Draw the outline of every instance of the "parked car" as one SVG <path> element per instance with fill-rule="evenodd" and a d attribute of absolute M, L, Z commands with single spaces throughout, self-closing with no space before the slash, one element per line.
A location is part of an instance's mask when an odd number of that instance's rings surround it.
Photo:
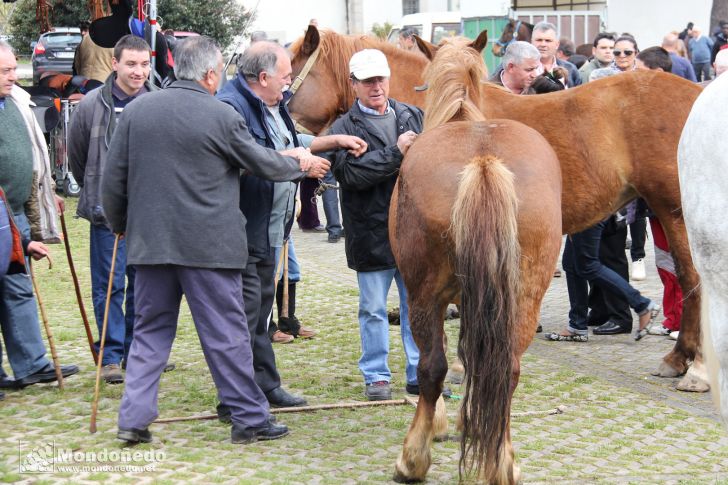
<path fill-rule="evenodd" d="M 460 12 L 448 11 L 450 12 L 427 12 L 405 15 L 398 24 L 393 26 L 388 36 L 388 42 L 397 44 L 399 33 L 403 28 L 408 27 L 414 29 L 417 35 L 423 39 L 434 44 L 438 44 L 443 38 L 450 37 L 463 34 L 463 29 L 461 16 Z"/>
<path fill-rule="evenodd" d="M 71 74 L 73 69 L 73 64 L 76 47 L 81 43 L 82 37 L 79 28 L 64 28 L 60 27 L 41 35 L 37 41 L 32 43 L 33 53 L 31 59 L 33 74 L 33 84 L 37 85 L 42 74 L 49 71 Z"/>

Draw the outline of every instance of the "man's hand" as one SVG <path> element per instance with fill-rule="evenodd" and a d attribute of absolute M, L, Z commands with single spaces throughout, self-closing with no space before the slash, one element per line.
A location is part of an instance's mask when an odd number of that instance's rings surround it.
<path fill-rule="evenodd" d="M 347 149 L 349 153 L 356 157 L 363 155 L 367 149 L 367 143 L 362 139 L 356 136 L 348 135 L 337 135 L 337 142 L 340 148 Z"/>
<path fill-rule="evenodd" d="M 397 146 L 402 154 L 405 155 L 411 145 L 413 144 L 417 137 L 417 134 L 410 130 L 400 135 L 397 141 Z"/>
<path fill-rule="evenodd" d="M 46 245 L 41 242 L 36 241 L 32 241 L 28 244 L 27 251 L 28 255 L 35 260 L 41 260 L 49 254 L 49 249 Z"/>
<path fill-rule="evenodd" d="M 65 200 L 56 194 L 54 194 L 54 199 L 56 208 L 59 214 L 65 212 Z"/>
<path fill-rule="evenodd" d="M 323 178 L 330 168 L 330 163 L 327 159 L 310 154 L 308 156 L 300 159 L 301 170 L 307 173 L 307 177 L 319 179 Z"/>

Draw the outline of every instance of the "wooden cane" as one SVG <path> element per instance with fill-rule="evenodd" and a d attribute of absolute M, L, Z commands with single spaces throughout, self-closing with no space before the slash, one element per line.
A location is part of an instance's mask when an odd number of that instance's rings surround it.
<path fill-rule="evenodd" d="M 63 389 L 64 387 L 62 372 L 59 362 L 52 331 L 48 321 L 46 310 L 40 294 L 39 289 L 32 266 L 32 258 L 29 258 L 29 269 L 34 290 L 39 306 L 50 349 L 55 372 L 59 389 Z M 49 269 L 52 269 L 52 260 L 49 259 Z"/>
<path fill-rule="evenodd" d="M 71 251 L 69 234 L 67 230 L 63 211 L 60 213 L 60 218 L 64 239 L 64 244 L 75 290 L 78 304 L 85 330 L 90 350 L 95 366 L 98 362 L 98 356 L 94 344 L 94 340 L 85 309 L 79 283 L 74 264 Z"/>
<path fill-rule="evenodd" d="M 288 318 L 289 300 L 288 270 L 288 256 L 289 252 L 288 247 L 289 242 L 287 239 L 283 244 L 282 252 L 283 262 L 283 273 L 281 281 L 283 285 L 281 314 L 280 317 L 283 318 Z"/>
<path fill-rule="evenodd" d="M 96 421 L 98 409 L 98 403 L 101 373 L 105 339 L 106 335 L 111 294 L 113 286 L 113 281 L 118 245 L 120 238 L 120 234 L 116 234 L 113 248 L 112 259 L 107 290 L 102 329 L 96 368 L 96 374 L 94 394 L 92 405 L 90 424 L 90 433 L 97 433 Z"/>

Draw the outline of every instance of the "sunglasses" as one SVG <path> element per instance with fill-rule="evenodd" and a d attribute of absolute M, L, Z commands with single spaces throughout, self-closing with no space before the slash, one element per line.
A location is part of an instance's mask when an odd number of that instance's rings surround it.
<path fill-rule="evenodd" d="M 631 56 L 636 52 L 633 50 L 626 50 L 622 51 L 618 50 L 614 50 L 613 52 L 614 56 L 618 57 L 622 55 L 623 54 L 627 57 Z"/>

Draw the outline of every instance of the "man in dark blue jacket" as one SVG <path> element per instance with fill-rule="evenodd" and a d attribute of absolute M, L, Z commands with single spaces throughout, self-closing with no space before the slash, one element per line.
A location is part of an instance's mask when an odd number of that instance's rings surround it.
<path fill-rule="evenodd" d="M 264 392 L 271 406 L 285 407 L 306 405 L 305 399 L 288 394 L 281 386 L 281 380 L 276 367 L 275 357 L 267 329 L 269 315 L 273 306 L 275 262 L 273 248 L 280 248 L 290 233 L 293 221 L 296 184 L 288 182 L 273 182 L 246 172 L 241 178 L 241 192 L 240 207 L 247 220 L 246 227 L 249 258 L 243 273 L 244 291 L 243 297 L 253 349 L 256 382 Z M 238 76 L 226 84 L 217 98 L 230 105 L 245 119 L 249 132 L 258 144 L 288 154 L 315 152 L 341 148 L 360 154 L 366 149 L 366 144 L 360 139 L 351 136 L 317 137 L 298 135 L 284 102 L 284 93 L 291 82 L 291 64 L 287 51 L 274 42 L 258 41 L 244 52 L 240 59 Z M 291 330 L 301 336 L 311 336 L 311 331 L 302 326 Z M 221 416 L 225 413 L 225 409 L 219 409 Z"/>
<path fill-rule="evenodd" d="M 350 81 L 357 98 L 350 110 L 333 124 L 331 133 L 355 135 L 365 140 L 369 150 L 360 157 L 353 156 L 345 150 L 339 150 L 330 156 L 333 172 L 341 188 L 342 213 L 347 233 L 345 241 L 346 256 L 349 267 L 357 272 L 360 293 L 359 320 L 362 350 L 359 366 L 365 381 L 365 396 L 370 400 L 385 400 L 391 397 L 390 381 L 391 375 L 387 360 L 389 349 L 389 328 L 386 308 L 387 294 L 394 278 L 397 284 L 400 300 L 400 327 L 407 361 L 406 368 L 407 392 L 418 394 L 417 368 L 419 352 L 410 331 L 405 287 L 392 253 L 388 233 L 388 217 L 390 201 L 403 157 L 422 129 L 422 112 L 417 108 L 388 98 L 390 70 L 383 52 L 373 49 L 365 49 L 354 54 L 349 63 Z"/>

